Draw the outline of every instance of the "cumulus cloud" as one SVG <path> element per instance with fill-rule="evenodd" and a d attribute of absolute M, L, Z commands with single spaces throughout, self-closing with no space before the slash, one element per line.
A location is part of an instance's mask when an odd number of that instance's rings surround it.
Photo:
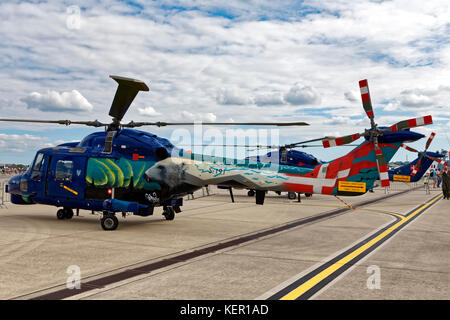
<path fill-rule="evenodd" d="M 429 96 L 422 94 L 412 93 L 408 93 L 402 95 L 399 100 L 400 100 L 401 105 L 408 107 L 416 108 L 419 107 L 426 107 L 431 105 L 434 103 L 433 99 Z"/>
<path fill-rule="evenodd" d="M 316 90 L 312 87 L 307 85 L 303 85 L 299 83 L 295 83 L 290 89 L 284 96 L 284 100 L 293 105 L 301 105 L 312 104 L 320 102 L 320 97 Z"/>
<path fill-rule="evenodd" d="M 37 92 L 33 92 L 26 97 L 20 100 L 25 103 L 29 109 L 37 109 L 46 112 L 58 112 L 62 111 L 69 112 L 73 112 L 92 111 L 93 107 L 81 94 L 81 93 L 76 90 L 71 90 L 73 91 L 59 93 L 59 92 L 49 90 L 46 94 L 41 94 Z"/>
<path fill-rule="evenodd" d="M 162 114 L 158 112 L 152 107 L 150 106 L 147 107 L 143 108 L 138 108 L 138 113 L 141 115 L 152 117 L 156 116 L 160 116 Z"/>
<path fill-rule="evenodd" d="M 255 104 L 259 106 L 268 106 L 281 105 L 285 104 L 285 102 L 281 93 L 265 93 L 261 94 L 257 94 L 253 99 Z"/>
<path fill-rule="evenodd" d="M 216 116 L 215 114 L 211 113 L 192 113 L 188 111 L 185 110 L 181 112 L 181 116 L 184 120 L 191 121 L 198 121 L 215 122 L 217 117 Z"/>
<path fill-rule="evenodd" d="M 218 103 L 222 105 L 244 105 L 252 103 L 251 99 L 243 93 L 242 92 L 238 92 L 238 90 L 232 89 L 221 89 L 218 93 L 216 97 L 217 104 Z"/>
<path fill-rule="evenodd" d="M 397 100 L 393 100 L 384 105 L 383 109 L 386 111 L 392 111 L 396 110 L 400 108 L 400 104 Z"/>
<path fill-rule="evenodd" d="M 53 146 L 49 142 L 48 138 L 45 138 L 33 135 L 27 134 L 22 135 L 16 134 L 4 134 L 0 133 L 0 149 L 3 152 L 23 152 L 31 150 L 35 150 L 43 148 Z"/>
<path fill-rule="evenodd" d="M 351 102 L 355 102 L 358 101 L 357 95 L 355 93 L 351 91 L 348 91 L 344 93 L 344 95 L 345 99 Z"/>
<path fill-rule="evenodd" d="M 263 114 L 254 114 L 241 106 L 253 105 L 266 106 L 263 117 L 282 121 L 305 120 L 311 124 L 311 137 L 323 136 L 321 124 L 332 116 L 353 118 L 364 114 L 361 105 L 346 106 L 354 99 L 348 92 L 359 89 L 356 80 L 368 77 L 377 123 L 383 114 L 391 117 L 391 111 L 405 111 L 405 118 L 413 118 L 425 108 L 442 116 L 447 115 L 429 100 L 444 106 L 450 98 L 446 91 L 431 96 L 428 92 L 401 93 L 406 88 L 427 87 L 437 89 L 441 84 L 450 84 L 450 46 L 447 40 L 450 29 L 449 2 L 445 0 L 425 1 L 394 0 L 390 1 L 323 1 L 319 0 L 297 1 L 290 0 L 272 1 L 192 1 L 177 0 L 173 6 L 164 1 L 131 3 L 126 1 L 111 0 L 107 1 L 82 1 L 80 29 L 68 29 L 67 3 L 55 1 L 0 1 L 1 36 L 6 46 L 0 46 L 0 54 L 5 62 L 0 65 L 0 99 L 9 99 L 0 104 L 2 117 L 39 117 L 40 111 L 35 105 L 37 99 L 29 97 L 31 107 L 18 101 L 31 91 L 44 92 L 49 89 L 76 88 L 94 105 L 103 108 L 93 108 L 89 118 L 103 120 L 106 115 L 116 87 L 107 75 L 112 73 L 144 80 L 150 87 L 150 93 L 140 93 L 126 115 L 134 120 L 143 112 L 151 116 L 162 111 L 161 121 L 174 119 L 181 120 L 181 110 L 188 111 L 187 117 L 208 119 L 247 121 Z M 305 108 L 303 113 L 291 113 L 287 105 L 306 105 L 319 102 L 326 112 Z M 89 120 L 80 112 L 70 116 L 74 120 Z M 146 109 L 149 105 L 158 106 L 157 111 Z M 57 112 L 67 111 L 58 103 Z M 6 134 L 10 127 L 0 124 Z M 154 128 L 157 133 L 165 132 L 163 128 Z M 301 133 L 296 129 L 288 138 Z M 303 84 L 290 88 L 293 83 Z"/>
<path fill-rule="evenodd" d="M 331 125 L 348 125 L 352 124 L 352 120 L 350 118 L 346 117 L 339 116 L 337 117 L 332 117 L 332 119 L 328 119 L 324 121 L 324 124 Z"/>

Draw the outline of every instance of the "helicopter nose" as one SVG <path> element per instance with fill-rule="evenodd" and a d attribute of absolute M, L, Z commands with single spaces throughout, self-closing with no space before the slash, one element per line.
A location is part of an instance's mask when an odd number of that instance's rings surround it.
<path fill-rule="evenodd" d="M 23 176 L 24 176 L 23 174 L 19 174 L 10 178 L 8 182 L 8 192 L 11 193 L 15 193 L 20 194 L 21 192 L 20 184 Z"/>

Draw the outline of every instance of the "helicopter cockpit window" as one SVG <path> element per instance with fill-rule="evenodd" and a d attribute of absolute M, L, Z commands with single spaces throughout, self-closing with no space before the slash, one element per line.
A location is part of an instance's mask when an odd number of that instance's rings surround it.
<path fill-rule="evenodd" d="M 35 163 L 33 169 L 35 171 L 39 171 L 41 169 L 43 162 L 44 158 L 42 153 L 39 153 L 36 158 Z"/>
<path fill-rule="evenodd" d="M 38 153 L 35 160 L 31 176 L 31 179 L 36 180 L 40 179 L 42 175 L 41 169 L 43 168 L 44 160 L 44 156 L 42 153 Z"/>
<path fill-rule="evenodd" d="M 73 163 L 72 161 L 64 160 L 59 160 L 56 165 L 56 166 L 55 176 L 56 180 L 70 181 L 72 180 L 73 167 Z"/>

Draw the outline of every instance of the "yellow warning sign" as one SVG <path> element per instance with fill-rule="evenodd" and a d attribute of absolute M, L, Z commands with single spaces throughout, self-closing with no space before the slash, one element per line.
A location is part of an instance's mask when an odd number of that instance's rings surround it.
<path fill-rule="evenodd" d="M 411 181 L 411 177 L 410 176 L 402 175 L 393 175 L 393 180 L 396 181 L 409 182 Z"/>
<path fill-rule="evenodd" d="M 366 191 L 366 183 L 364 182 L 341 181 L 340 182 L 339 180 L 338 187 L 338 191 L 356 192 L 361 193 L 365 193 Z"/>

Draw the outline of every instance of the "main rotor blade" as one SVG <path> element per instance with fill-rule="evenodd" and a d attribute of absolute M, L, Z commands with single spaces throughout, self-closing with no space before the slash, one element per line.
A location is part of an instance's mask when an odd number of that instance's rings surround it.
<path fill-rule="evenodd" d="M 296 147 L 301 145 L 307 143 L 318 141 L 328 140 L 336 138 L 333 136 L 326 136 L 326 137 L 314 139 L 304 141 L 291 144 L 288 145 L 291 146 Z"/>
<path fill-rule="evenodd" d="M 284 126 L 309 126 L 309 124 L 304 122 L 285 122 L 287 123 L 279 122 L 232 122 L 228 123 L 222 122 L 201 122 L 197 123 L 193 122 L 134 122 L 132 121 L 127 124 L 122 125 L 123 127 L 127 127 L 131 128 L 143 126 L 155 126 L 159 127 L 168 126 L 189 126 L 198 124 L 205 125 L 209 125 L 216 126 L 214 125 L 223 126 Z"/>
<path fill-rule="evenodd" d="M 113 76 L 109 76 L 119 84 L 112 104 L 109 113 L 109 115 L 120 121 L 123 117 L 127 111 L 130 105 L 139 91 L 149 91 L 148 86 L 143 82 L 139 80 L 117 76 Z"/>
<path fill-rule="evenodd" d="M 424 156 L 424 153 L 422 153 L 419 157 L 416 168 L 417 168 L 417 171 L 419 171 L 421 166 L 422 160 Z"/>
<path fill-rule="evenodd" d="M 304 148 L 313 147 L 323 147 L 323 145 L 298 145 L 300 146 L 295 146 L 298 147 Z M 357 144 L 344 144 L 346 145 L 341 145 L 346 147 L 349 146 L 360 146 Z"/>
<path fill-rule="evenodd" d="M 431 143 L 431 142 L 434 138 L 435 134 L 436 133 L 432 132 L 429 138 L 426 143 L 425 151 L 424 152 L 420 154 L 417 164 L 417 171 L 420 170 L 422 162 L 423 157 L 427 157 L 431 159 L 426 153 L 426 152 L 428 148 Z"/>
<path fill-rule="evenodd" d="M 362 135 L 363 134 L 356 133 L 356 134 L 345 136 L 333 139 L 327 140 L 323 140 L 322 143 L 324 148 L 334 147 L 335 146 L 339 146 L 350 143 L 359 139 Z"/>
<path fill-rule="evenodd" d="M 448 163 L 445 161 L 439 158 L 434 157 L 427 155 L 425 156 L 427 157 L 431 160 L 435 161 L 439 163 L 443 163 L 444 166 L 447 166 Z"/>
<path fill-rule="evenodd" d="M 178 146 L 187 146 L 192 147 L 196 146 L 207 147 L 230 147 L 247 148 L 266 149 L 276 149 L 281 148 L 280 146 L 276 146 L 256 145 L 252 145 L 226 144 L 178 144 Z"/>
<path fill-rule="evenodd" d="M 96 120 L 94 121 L 81 121 L 61 120 L 40 120 L 20 119 L 0 119 L 0 121 L 11 122 L 15 122 L 36 123 L 42 123 L 59 124 L 68 126 L 69 125 L 74 124 L 78 124 L 96 127 L 107 126 L 107 124 L 102 123 Z"/>
<path fill-rule="evenodd" d="M 426 143 L 425 149 L 425 153 L 427 151 L 436 134 L 433 132 L 432 132 L 429 138 Z"/>
<path fill-rule="evenodd" d="M 231 147 L 244 148 L 265 149 L 291 149 L 300 148 L 319 147 L 323 147 L 323 145 L 300 145 L 292 147 L 291 146 L 291 145 L 278 146 L 262 145 L 241 145 L 235 144 L 237 145 L 221 144 L 177 144 L 177 146 L 182 146 L 193 147 L 197 146 L 206 147 Z M 359 146 L 356 144 L 346 144 L 348 145 L 343 145 L 346 146 Z"/>
<path fill-rule="evenodd" d="M 404 144 L 403 144 L 400 146 L 407 150 L 411 152 L 418 153 L 420 152 L 415 149 L 408 146 Z"/>
<path fill-rule="evenodd" d="M 433 123 L 431 114 L 430 116 L 429 114 L 428 116 L 401 121 L 395 124 L 390 127 L 390 131 L 396 131 L 403 130 L 420 126 L 428 125 Z"/>
<path fill-rule="evenodd" d="M 421 163 L 421 160 L 423 156 L 423 153 L 421 153 L 417 150 L 408 146 L 407 146 L 404 144 L 402 144 L 401 147 L 402 147 L 408 151 L 415 153 L 419 153 L 420 155 L 417 163 L 417 167 L 416 165 L 412 165 L 411 168 L 411 176 L 415 176 L 415 174 L 419 171 Z"/>
<path fill-rule="evenodd" d="M 374 147 L 377 164 L 380 180 L 382 187 L 388 187 L 390 186 L 387 163 L 381 149 L 379 148 L 378 143 L 378 139 L 375 137 Z"/>
<path fill-rule="evenodd" d="M 374 121 L 374 114 L 369 91 L 368 83 L 367 79 L 359 80 L 359 84 L 361 95 L 363 106 L 364 109 L 371 122 L 371 125 L 373 129 L 375 124 Z"/>

